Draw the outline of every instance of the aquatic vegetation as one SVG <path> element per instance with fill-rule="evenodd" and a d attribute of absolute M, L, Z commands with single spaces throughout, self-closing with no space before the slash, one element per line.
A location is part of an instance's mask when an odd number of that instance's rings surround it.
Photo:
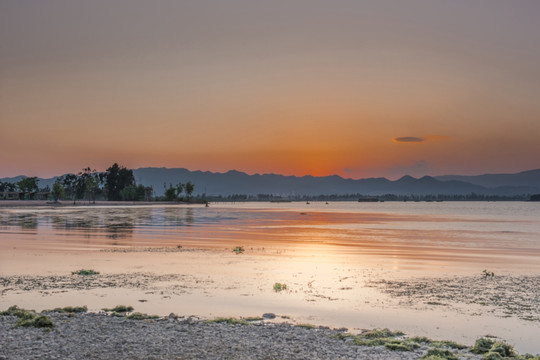
<path fill-rule="evenodd" d="M 73 270 L 72 275 L 97 275 L 100 273 L 96 271 L 91 269 L 85 270 L 87 269 L 79 269 L 81 270 L 74 271 Z"/>
<path fill-rule="evenodd" d="M 120 313 L 125 313 L 133 311 L 134 309 L 132 306 L 118 305 L 117 306 L 111 309 L 107 308 L 103 308 L 102 310 L 107 312 Z"/>
<path fill-rule="evenodd" d="M 244 252 L 245 251 L 243 247 L 241 246 L 236 246 L 233 250 L 233 252 L 237 253 L 235 254 L 240 254 Z"/>
<path fill-rule="evenodd" d="M 485 278 L 493 277 L 495 276 L 494 272 L 491 272 L 485 269 L 484 269 L 482 273 L 482 274 L 484 277 Z"/>
<path fill-rule="evenodd" d="M 276 282 L 273 286 L 273 288 L 275 292 L 279 292 L 287 289 L 287 285 L 283 283 L 278 283 Z"/>
<path fill-rule="evenodd" d="M 67 307 L 61 308 L 57 308 L 50 310 L 46 310 L 43 312 L 67 313 L 84 313 L 88 311 L 88 310 L 87 306 L 79 306 L 73 307 L 69 306 Z"/>

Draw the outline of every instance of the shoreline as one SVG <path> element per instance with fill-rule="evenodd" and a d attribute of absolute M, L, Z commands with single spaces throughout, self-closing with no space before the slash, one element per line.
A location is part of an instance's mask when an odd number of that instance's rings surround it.
<path fill-rule="evenodd" d="M 399 331 L 379 330 L 368 330 L 358 335 L 352 335 L 344 328 L 336 329 L 308 324 L 295 325 L 284 322 L 273 322 L 262 317 L 242 319 L 224 318 L 202 320 L 195 316 L 178 316 L 174 314 L 163 317 L 150 317 L 145 319 L 143 314 L 132 316 L 117 313 L 63 312 L 61 308 L 55 311 L 35 314 L 48 317 L 53 325 L 42 328 L 17 326 L 18 317 L 11 315 L 0 315 L 0 359 L 81 359 L 89 357 L 95 359 L 170 359 L 174 358 L 191 359 L 254 359 L 267 358 L 312 359 L 419 359 L 435 354 L 471 360 L 482 359 L 484 354 L 473 354 L 470 347 L 447 341 L 436 341 L 423 337 L 409 337 Z M 263 314 L 270 318 L 274 314 Z M 491 339 L 495 343 L 501 340 Z"/>

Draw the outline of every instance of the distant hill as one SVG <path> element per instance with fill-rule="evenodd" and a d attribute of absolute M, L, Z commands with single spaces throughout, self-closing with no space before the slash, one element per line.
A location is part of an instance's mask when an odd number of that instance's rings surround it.
<path fill-rule="evenodd" d="M 195 194 L 220 195 L 246 194 L 248 195 L 267 194 L 287 196 L 291 195 L 350 194 L 379 195 L 385 194 L 408 195 L 417 195 L 440 194 L 448 195 L 473 193 L 489 195 L 505 195 L 503 196 L 540 193 L 540 182 L 535 186 L 512 181 L 512 174 L 508 174 L 508 182 L 501 182 L 494 188 L 456 179 L 441 179 L 427 176 L 417 179 L 410 176 L 405 176 L 393 182 L 385 178 L 346 179 L 336 175 L 323 177 L 304 176 L 302 177 L 271 174 L 261 174 L 250 175 L 234 170 L 223 173 L 192 171 L 181 168 L 142 168 L 133 171 L 137 182 L 153 186 L 156 194 L 162 194 L 164 188 L 163 183 L 192 182 L 196 185 Z"/>
<path fill-rule="evenodd" d="M 340 195 L 350 194 L 375 195 L 393 194 L 398 195 L 466 195 L 472 193 L 490 195 L 508 196 L 540 193 L 540 169 L 522 172 L 517 174 L 491 174 L 475 176 L 467 176 L 451 175 L 434 177 L 426 176 L 419 178 L 408 176 L 392 181 L 385 178 L 347 179 L 336 175 L 323 177 L 304 176 L 302 177 L 271 174 L 260 174 L 250 175 L 234 170 L 223 173 L 217 173 L 206 171 L 192 171 L 182 168 L 140 168 L 133 171 L 137 183 L 153 187 L 155 195 L 164 195 L 164 184 L 174 184 L 190 181 L 195 184 L 194 195 L 206 193 L 208 195 L 225 195 L 244 194 L 248 195 L 267 194 L 284 196 L 333 194 Z M 44 188 L 47 184 L 51 188 L 56 178 L 40 179 L 39 186 Z M 24 176 L 0 179 L 0 181 L 17 182 Z"/>
<path fill-rule="evenodd" d="M 505 187 L 508 186 L 516 187 L 520 186 L 525 187 L 533 187 L 540 188 L 540 169 L 536 169 L 513 174 L 488 174 L 473 176 L 452 175 L 438 176 L 434 177 L 438 180 L 445 181 L 454 180 L 461 181 L 489 188 Z"/>

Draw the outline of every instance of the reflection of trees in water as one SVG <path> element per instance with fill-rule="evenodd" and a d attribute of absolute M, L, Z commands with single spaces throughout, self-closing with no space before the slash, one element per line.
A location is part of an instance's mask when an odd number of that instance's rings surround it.
<path fill-rule="evenodd" d="M 19 226 L 23 229 L 36 229 L 38 226 L 38 218 L 36 214 L 30 213 L 26 213 L 28 214 L 18 214 L 16 217 L 16 222 L 18 226 Z"/>
<path fill-rule="evenodd" d="M 34 213 L 13 213 L 9 214 L 3 214 L 3 216 L 0 216 L 0 226 L 12 226 L 19 227 L 23 229 L 36 229 L 38 226 L 38 216 Z"/>
<path fill-rule="evenodd" d="M 58 229 L 65 229 L 67 230 L 72 229 L 76 230 L 81 229 L 92 230 L 96 228 L 97 219 L 93 217 L 89 216 L 81 216 L 81 214 L 77 214 L 77 216 L 65 216 L 68 214 L 56 214 L 51 216 L 51 220 L 53 225 L 53 228 Z"/>
<path fill-rule="evenodd" d="M 171 226 L 189 226 L 194 224 L 195 220 L 194 209 L 190 208 L 165 208 L 163 215 L 163 221 L 164 225 Z"/>
<path fill-rule="evenodd" d="M 192 208 L 188 208 L 187 210 L 186 208 L 186 214 L 185 216 L 186 222 L 188 225 L 192 225 L 194 222 L 194 212 Z"/>

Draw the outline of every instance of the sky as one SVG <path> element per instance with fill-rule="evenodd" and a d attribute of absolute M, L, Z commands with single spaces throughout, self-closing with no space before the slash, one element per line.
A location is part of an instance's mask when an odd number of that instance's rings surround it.
<path fill-rule="evenodd" d="M 173 167 L 222 172 L 234 169 L 248 173 L 322 176 L 336 174 L 347 178 L 388 177 L 458 174 L 508 173 L 540 168 L 540 1 L 471 0 L 325 0 L 190 0 L 46 0 L 0 1 L 0 177 L 21 175 L 49 177 L 92 167 L 101 172 L 115 162 L 130 168 Z"/>

